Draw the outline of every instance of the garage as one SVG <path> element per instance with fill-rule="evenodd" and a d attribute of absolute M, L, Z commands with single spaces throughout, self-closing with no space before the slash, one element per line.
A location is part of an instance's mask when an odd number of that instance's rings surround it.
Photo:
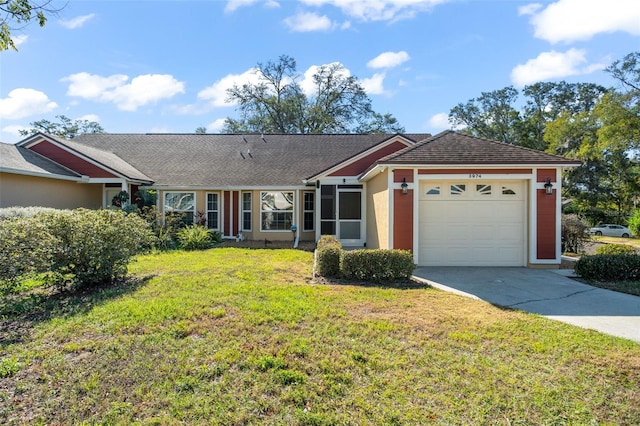
<path fill-rule="evenodd" d="M 526 180 L 466 180 L 456 180 L 438 181 L 424 180 L 419 183 L 419 224 L 418 259 L 419 265 L 428 266 L 526 266 Z"/>

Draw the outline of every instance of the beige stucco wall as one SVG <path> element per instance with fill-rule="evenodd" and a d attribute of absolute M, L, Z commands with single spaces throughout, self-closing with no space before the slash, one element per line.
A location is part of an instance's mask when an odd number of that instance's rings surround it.
<path fill-rule="evenodd" d="M 49 207 L 63 209 L 70 209 L 82 207 L 92 209 L 98 209 L 102 207 L 103 184 L 96 184 L 80 183 L 71 181 L 1 172 L 0 177 L 0 207 L 7 207 L 20 206 L 24 207 L 33 206 Z"/>
<path fill-rule="evenodd" d="M 366 236 L 367 248 L 380 248 L 385 249 L 389 248 L 388 228 L 389 226 L 389 202 L 388 179 L 388 168 L 383 172 L 378 174 L 367 182 L 366 188 L 367 206 L 366 218 L 367 228 Z"/>

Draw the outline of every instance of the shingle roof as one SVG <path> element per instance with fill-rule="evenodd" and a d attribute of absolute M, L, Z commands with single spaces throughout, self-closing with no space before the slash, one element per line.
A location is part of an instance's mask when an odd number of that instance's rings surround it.
<path fill-rule="evenodd" d="M 296 186 L 301 184 L 303 179 L 337 164 L 389 139 L 395 135 L 383 134 L 362 135 L 354 134 L 310 135 L 294 135 L 272 134 L 265 135 L 177 134 L 104 134 L 79 135 L 73 142 L 87 148 L 97 148 L 111 152 L 129 163 L 160 186 L 277 186 Z M 429 136 L 422 133 L 420 139 Z"/>
<path fill-rule="evenodd" d="M 28 149 L 12 144 L 0 143 L 0 169 L 5 170 L 11 170 L 48 175 L 65 176 L 79 178 L 80 175 L 49 160 L 35 153 Z"/>
<path fill-rule="evenodd" d="M 379 160 L 378 164 L 395 164 L 446 165 L 484 164 L 509 165 L 529 164 L 579 165 L 577 161 L 531 149 L 467 135 L 448 130 L 420 142 L 413 146 L 404 149 Z"/>
<path fill-rule="evenodd" d="M 65 140 L 48 135 L 46 136 L 69 148 L 92 159 L 93 160 L 121 174 L 130 179 L 152 182 L 153 180 L 116 154 L 107 150 L 103 146 L 97 147 L 75 142 L 75 140 Z"/>
<path fill-rule="evenodd" d="M 581 162 L 527 148 L 467 135 L 453 131 L 448 130 L 418 142 L 414 145 L 382 158 L 366 170 L 361 176 L 364 176 L 378 165 L 447 166 L 453 167 L 466 165 L 475 166 L 491 165 L 502 166 L 537 166 L 579 166 Z"/>

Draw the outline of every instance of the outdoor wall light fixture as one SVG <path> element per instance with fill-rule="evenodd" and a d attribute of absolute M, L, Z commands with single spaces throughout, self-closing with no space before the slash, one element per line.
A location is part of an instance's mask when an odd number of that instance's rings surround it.
<path fill-rule="evenodd" d="M 553 195 L 553 186 L 549 177 L 548 179 L 547 177 L 546 182 L 544 185 L 546 195 Z"/>
<path fill-rule="evenodd" d="M 403 195 L 407 195 L 408 193 L 408 185 L 406 181 L 406 178 L 403 178 L 403 181 L 401 185 L 400 184 L 401 190 Z"/>

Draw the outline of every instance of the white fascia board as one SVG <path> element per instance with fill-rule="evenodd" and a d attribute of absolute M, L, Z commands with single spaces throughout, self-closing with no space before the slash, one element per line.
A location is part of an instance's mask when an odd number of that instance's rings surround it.
<path fill-rule="evenodd" d="M 78 177 L 71 176 L 54 174 L 43 172 L 29 171 L 25 170 L 0 167 L 0 172 L 30 176 L 37 177 L 48 178 L 52 179 L 73 181 L 82 182 L 86 182 L 87 178 L 84 176 L 76 176 Z"/>
<path fill-rule="evenodd" d="M 265 190 L 291 190 L 304 189 L 309 190 L 316 187 L 302 185 L 294 186 L 287 185 L 277 186 L 272 185 L 270 186 L 223 186 L 201 185 L 194 186 L 164 185 L 149 185 L 148 188 L 150 189 L 167 191 L 168 190 L 173 191 L 177 190 L 186 191 L 195 191 L 199 190 L 216 191 L 242 191 Z"/>
<path fill-rule="evenodd" d="M 415 144 L 408 139 L 399 135 L 394 135 L 394 136 L 352 157 L 339 163 L 324 171 L 305 180 L 309 182 L 314 182 L 319 179 L 322 179 L 338 170 L 347 166 L 367 156 L 384 147 L 396 142 L 403 142 L 407 147 Z"/>
<path fill-rule="evenodd" d="M 383 166 L 395 168 L 408 168 L 431 169 L 461 169 L 476 168 L 480 169 L 485 168 L 497 169 L 532 168 L 562 168 L 579 166 L 581 163 L 578 162 L 574 164 L 540 163 L 542 164 L 522 164 L 518 163 L 512 164 L 477 164 L 473 163 L 469 164 L 425 164 L 405 163 L 407 164 L 399 163 L 380 163 L 376 166 Z"/>

